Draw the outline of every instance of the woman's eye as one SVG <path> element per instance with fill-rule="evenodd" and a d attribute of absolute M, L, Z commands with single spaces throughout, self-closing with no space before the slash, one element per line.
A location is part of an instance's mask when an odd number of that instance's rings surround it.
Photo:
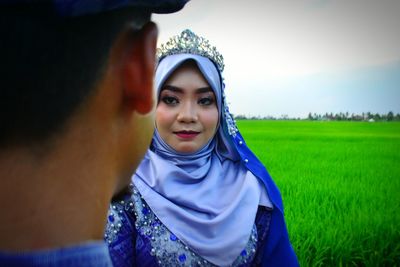
<path fill-rule="evenodd" d="M 163 98 L 162 96 L 162 100 L 165 104 L 170 105 L 174 105 L 178 104 L 178 99 L 174 97 L 168 96 L 164 96 Z"/>
<path fill-rule="evenodd" d="M 201 105 L 207 105 L 205 106 L 212 105 L 214 103 L 214 99 L 210 97 L 206 97 L 202 98 L 197 102 Z"/>

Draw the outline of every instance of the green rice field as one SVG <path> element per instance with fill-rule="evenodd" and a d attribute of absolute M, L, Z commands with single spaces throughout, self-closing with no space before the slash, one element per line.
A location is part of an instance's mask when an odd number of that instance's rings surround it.
<path fill-rule="evenodd" d="M 248 145 L 265 165 L 280 189 L 285 207 L 285 216 L 291 241 L 302 266 L 400 266 L 400 122 L 328 122 L 306 121 L 259 121 L 243 120 L 236 122 Z"/>

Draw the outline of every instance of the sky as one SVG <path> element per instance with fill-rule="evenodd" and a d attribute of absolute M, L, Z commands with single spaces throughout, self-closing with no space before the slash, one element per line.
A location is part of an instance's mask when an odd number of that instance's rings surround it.
<path fill-rule="evenodd" d="M 319 114 L 345 112 L 360 114 L 366 112 L 385 114 L 389 112 L 400 113 L 400 0 L 249 0 L 245 1 L 219 0 L 191 0 L 180 12 L 166 15 L 152 15 L 159 28 L 159 44 L 164 43 L 172 36 L 187 28 L 208 39 L 224 57 L 225 67 L 223 75 L 225 79 L 227 99 L 232 113 L 236 115 L 259 116 L 284 116 L 305 118 L 310 112 Z"/>

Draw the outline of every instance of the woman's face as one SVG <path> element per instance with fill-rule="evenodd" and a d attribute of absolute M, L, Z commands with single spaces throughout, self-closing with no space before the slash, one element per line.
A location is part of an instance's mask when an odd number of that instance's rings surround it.
<path fill-rule="evenodd" d="M 203 76 L 194 62 L 186 62 L 177 69 L 171 75 L 162 86 L 156 111 L 156 126 L 161 137 L 167 144 L 177 151 L 183 153 L 192 153 L 201 149 L 215 134 L 218 123 L 218 110 L 215 96 L 210 86 Z"/>

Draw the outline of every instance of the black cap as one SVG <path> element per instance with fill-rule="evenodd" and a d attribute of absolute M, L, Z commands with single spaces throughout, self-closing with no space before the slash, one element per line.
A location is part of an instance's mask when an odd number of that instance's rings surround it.
<path fill-rule="evenodd" d="M 190 0 L 0 0 L 0 7 L 6 5 L 26 5 L 49 4 L 53 5 L 55 12 L 60 16 L 79 16 L 104 12 L 125 7 L 139 7 L 148 9 L 151 13 L 172 13 L 180 10 Z"/>

